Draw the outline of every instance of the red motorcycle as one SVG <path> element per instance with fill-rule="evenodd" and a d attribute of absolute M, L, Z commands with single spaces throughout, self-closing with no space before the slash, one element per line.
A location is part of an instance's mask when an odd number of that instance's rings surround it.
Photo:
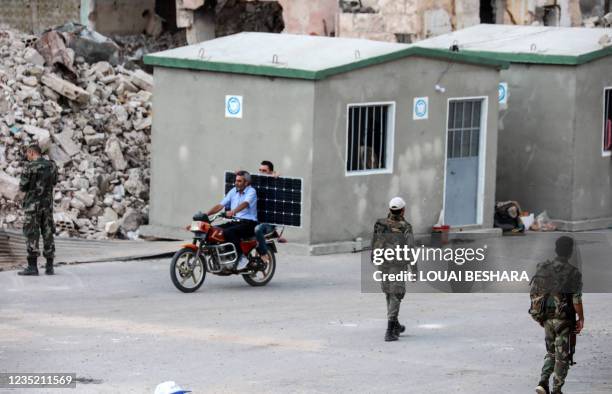
<path fill-rule="evenodd" d="M 204 282 L 207 272 L 220 276 L 239 275 L 251 286 L 264 286 L 271 280 L 275 272 L 277 247 L 274 240 L 280 237 L 276 230 L 265 236 L 268 249 L 269 263 L 264 261 L 256 250 L 257 242 L 255 238 L 244 239 L 240 241 L 241 252 L 248 258 L 249 262 L 245 270 L 237 271 L 236 267 L 239 255 L 234 244 L 225 240 L 222 228 L 213 225 L 216 219 L 225 217 L 223 212 L 209 216 L 199 211 L 193 218 L 192 224 L 186 228 L 194 234 L 193 243 L 183 245 L 181 249 L 175 253 L 172 259 L 170 269 L 171 279 L 176 288 L 183 292 L 188 293 L 196 291 Z M 240 219 L 227 219 L 233 221 Z"/>

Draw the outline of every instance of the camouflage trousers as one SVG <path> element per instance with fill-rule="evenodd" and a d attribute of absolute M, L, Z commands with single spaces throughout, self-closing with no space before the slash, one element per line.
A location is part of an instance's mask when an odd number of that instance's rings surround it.
<path fill-rule="evenodd" d="M 52 207 L 32 206 L 25 210 L 25 221 L 23 227 L 23 233 L 26 239 L 26 245 L 28 258 L 36 258 L 40 255 L 39 244 L 39 239 L 42 234 L 44 247 L 43 256 L 49 259 L 53 259 L 55 254 L 54 236 L 55 230 Z"/>
<path fill-rule="evenodd" d="M 568 320 L 558 319 L 547 319 L 544 323 L 546 348 L 547 352 L 541 374 L 541 381 L 548 381 L 554 371 L 553 385 L 553 389 L 559 391 L 563 385 L 569 369 L 570 351 L 570 336 L 572 328 L 571 324 Z"/>
<path fill-rule="evenodd" d="M 400 307 L 401 302 L 404 296 L 404 293 L 385 293 L 386 297 L 387 307 L 387 314 L 388 320 L 397 320 L 398 318 Z"/>

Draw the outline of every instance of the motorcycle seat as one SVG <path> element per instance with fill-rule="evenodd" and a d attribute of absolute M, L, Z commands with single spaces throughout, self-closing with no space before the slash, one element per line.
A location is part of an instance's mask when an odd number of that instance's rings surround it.
<path fill-rule="evenodd" d="M 275 229 L 274 230 L 268 233 L 264 234 L 264 238 L 268 240 L 271 239 L 277 238 L 278 236 L 278 234 Z M 256 237 L 254 236 L 250 236 L 252 237 L 242 238 L 241 241 L 245 242 L 256 241 Z"/>

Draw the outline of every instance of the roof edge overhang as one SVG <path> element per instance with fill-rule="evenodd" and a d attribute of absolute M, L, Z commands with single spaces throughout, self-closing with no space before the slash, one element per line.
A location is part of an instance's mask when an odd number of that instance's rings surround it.
<path fill-rule="evenodd" d="M 572 55 L 559 55 L 531 53 L 509 53 L 489 51 L 469 50 L 462 50 L 461 53 L 487 58 L 493 60 L 503 61 L 509 63 L 537 64 L 550 65 L 577 66 L 602 58 L 612 55 L 612 46 L 576 56 Z"/>
<path fill-rule="evenodd" d="M 145 55 L 144 63 L 152 66 L 218 72 L 299 79 L 308 80 L 321 80 L 339 74 L 412 56 L 437 59 L 503 69 L 509 68 L 510 62 L 503 59 L 497 59 L 490 56 L 483 56 L 477 53 L 455 52 L 447 50 L 427 48 L 413 46 L 398 51 L 348 63 L 343 65 L 316 71 L 271 66 L 221 62 L 216 62 L 204 60 L 166 57 L 157 55 Z"/>

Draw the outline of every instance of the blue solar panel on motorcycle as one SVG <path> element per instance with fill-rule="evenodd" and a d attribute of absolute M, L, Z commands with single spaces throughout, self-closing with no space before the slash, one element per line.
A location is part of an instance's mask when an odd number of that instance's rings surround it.
<path fill-rule="evenodd" d="M 252 179 L 251 184 L 256 190 L 257 194 L 258 222 L 265 223 L 301 227 L 302 201 L 302 187 L 303 183 L 301 178 L 278 177 L 251 174 Z M 231 172 L 225 172 L 225 194 L 234 187 L 235 173 Z"/>

